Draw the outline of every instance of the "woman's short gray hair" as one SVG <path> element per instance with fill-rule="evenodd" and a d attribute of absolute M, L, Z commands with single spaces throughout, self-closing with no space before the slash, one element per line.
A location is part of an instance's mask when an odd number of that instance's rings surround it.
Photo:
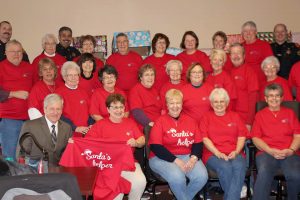
<path fill-rule="evenodd" d="M 172 64 L 177 64 L 179 67 L 181 72 L 183 67 L 182 64 L 182 62 L 178 60 L 171 60 L 167 62 L 166 67 L 166 73 L 169 74 L 170 68 Z"/>
<path fill-rule="evenodd" d="M 270 91 L 272 90 L 276 90 L 278 91 L 280 96 L 282 97 L 284 94 L 284 93 L 283 89 L 281 85 L 276 83 L 272 83 L 272 84 L 266 86 L 264 90 L 264 95 L 267 96 L 268 96 Z"/>
<path fill-rule="evenodd" d="M 55 35 L 53 34 L 47 34 L 43 36 L 42 39 L 42 46 L 44 50 L 45 48 L 46 41 L 47 42 L 50 40 L 54 41 L 57 45 L 58 41 Z"/>
<path fill-rule="evenodd" d="M 227 91 L 223 88 L 215 88 L 215 90 L 214 88 L 210 94 L 209 99 L 211 103 L 214 101 L 215 97 L 217 97 L 217 96 L 221 98 L 224 98 L 225 101 L 228 105 L 230 101 L 230 98 Z"/>
<path fill-rule="evenodd" d="M 274 64 L 274 65 L 276 68 L 277 73 L 280 69 L 280 63 L 278 59 L 274 56 L 268 56 L 270 57 L 266 57 L 263 61 L 261 65 L 261 69 L 264 70 L 265 67 L 270 64 Z"/>
<path fill-rule="evenodd" d="M 55 93 L 53 93 L 48 95 L 47 95 L 44 100 L 44 109 L 48 107 L 50 105 L 57 102 L 61 102 L 62 106 L 63 104 L 63 98 L 59 95 Z"/>
<path fill-rule="evenodd" d="M 77 65 L 78 64 L 72 61 L 68 61 L 64 63 L 61 69 L 61 74 L 63 78 L 67 75 L 67 71 L 71 69 L 75 69 L 78 73 L 80 76 L 81 71 L 79 66 Z"/>

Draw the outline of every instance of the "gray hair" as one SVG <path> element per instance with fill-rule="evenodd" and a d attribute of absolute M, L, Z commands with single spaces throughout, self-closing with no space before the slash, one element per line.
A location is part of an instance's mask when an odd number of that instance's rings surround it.
<path fill-rule="evenodd" d="M 18 45 L 22 48 L 20 49 L 23 49 L 22 45 L 18 40 L 12 39 L 14 40 L 11 40 L 7 42 L 5 48 L 6 46 L 6 50 L 7 50 L 9 46 L 14 45 Z"/>
<path fill-rule="evenodd" d="M 218 96 L 222 98 L 224 98 L 225 101 L 228 105 L 230 101 L 230 98 L 227 91 L 223 88 L 215 88 L 215 90 L 214 88 L 210 94 L 209 99 L 211 103 L 213 102 L 216 96 Z"/>
<path fill-rule="evenodd" d="M 248 26 L 255 29 L 256 31 L 257 29 L 257 27 L 255 22 L 251 21 L 249 21 L 245 22 L 242 26 L 242 30 L 246 27 Z"/>
<path fill-rule="evenodd" d="M 177 64 L 179 67 L 181 72 L 183 67 L 182 64 L 182 62 L 178 60 L 169 60 L 166 65 L 166 73 L 169 74 L 170 68 L 172 64 Z"/>
<path fill-rule="evenodd" d="M 270 57 L 266 57 L 261 64 L 261 68 L 263 71 L 265 67 L 270 64 L 274 64 L 274 65 L 276 68 L 277 73 L 280 69 L 280 63 L 278 59 L 274 56 L 268 56 Z"/>
<path fill-rule="evenodd" d="M 61 69 L 61 74 L 63 78 L 67 75 L 67 71 L 71 69 L 74 69 L 78 72 L 79 76 L 81 72 L 80 68 L 75 62 L 71 61 L 68 61 L 64 63 Z"/>
<path fill-rule="evenodd" d="M 281 85 L 276 83 L 272 83 L 272 84 L 266 86 L 264 90 L 264 95 L 267 96 L 268 96 L 269 92 L 272 90 L 277 90 L 279 91 L 279 95 L 282 97 L 284 93 L 283 89 Z"/>
<path fill-rule="evenodd" d="M 128 41 L 128 37 L 127 34 L 126 34 L 122 32 L 121 32 L 117 34 L 116 39 L 118 39 L 120 37 L 125 37 Z"/>
<path fill-rule="evenodd" d="M 45 48 L 45 43 L 49 41 L 50 40 L 56 41 L 55 42 L 57 45 L 58 41 L 55 35 L 53 34 L 47 34 L 43 36 L 42 39 L 42 46 L 44 50 Z"/>
<path fill-rule="evenodd" d="M 44 109 L 48 107 L 50 105 L 57 102 L 61 102 L 62 106 L 63 105 L 63 101 L 64 102 L 62 97 L 60 95 L 53 93 L 54 94 L 50 94 L 45 97 L 44 102 Z"/>

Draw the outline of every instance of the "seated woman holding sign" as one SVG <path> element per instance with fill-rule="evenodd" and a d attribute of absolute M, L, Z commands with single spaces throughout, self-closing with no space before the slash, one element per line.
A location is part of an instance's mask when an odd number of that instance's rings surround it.
<path fill-rule="evenodd" d="M 135 122 L 131 119 L 124 117 L 125 113 L 125 98 L 120 94 L 110 94 L 107 98 L 105 103 L 109 114 L 109 117 L 99 121 L 92 126 L 86 137 L 90 137 L 102 139 L 113 139 L 116 141 L 126 141 L 128 145 L 133 148 L 138 147 L 143 147 L 145 144 L 145 139 L 143 135 L 137 126 Z M 146 180 L 141 168 L 139 164 L 136 161 L 135 166 L 135 171 L 122 171 L 121 176 L 131 182 L 131 189 L 127 199 L 131 200 L 139 200 L 143 194 L 146 184 Z M 124 194 L 120 194 L 114 199 L 122 199 Z"/>
<path fill-rule="evenodd" d="M 208 178 L 207 171 L 201 160 L 202 148 L 202 139 L 199 131 L 197 122 L 186 114 L 181 113 L 182 107 L 183 95 L 179 90 L 171 89 L 166 94 L 166 99 L 168 111 L 168 114 L 160 116 L 152 128 L 149 140 L 150 149 L 151 149 L 149 164 L 152 170 L 164 178 L 168 183 L 177 200 L 192 200 L 193 198 L 201 189 L 206 183 Z"/>

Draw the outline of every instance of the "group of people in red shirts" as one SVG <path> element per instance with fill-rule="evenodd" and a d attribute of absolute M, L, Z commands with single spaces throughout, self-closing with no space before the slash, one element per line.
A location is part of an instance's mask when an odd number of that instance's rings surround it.
<path fill-rule="evenodd" d="M 192 118 L 201 127 L 196 135 L 197 139 L 189 141 L 190 134 L 183 134 L 192 127 L 186 125 L 178 132 L 180 140 L 176 140 L 180 146 L 195 142 L 205 144 L 204 158 L 206 163 L 212 155 L 227 161 L 236 158 L 228 152 L 217 151 L 213 144 L 227 141 L 226 137 L 218 136 L 219 125 L 213 124 L 217 115 L 207 113 L 213 110 L 217 113 L 218 109 L 225 109 L 213 103 L 215 98 L 210 96 L 214 88 L 224 88 L 229 99 L 219 99 L 219 104 L 224 103 L 226 109 L 229 113 L 225 120 L 228 126 L 237 127 L 237 131 L 231 132 L 235 137 L 228 139 L 237 142 L 238 137 L 251 138 L 250 130 L 257 137 L 263 140 L 265 134 L 270 134 L 270 137 L 277 137 L 275 131 L 283 127 L 266 130 L 251 130 L 254 123 L 264 123 L 264 116 L 255 118 L 255 105 L 257 101 L 266 99 L 268 95 L 265 88 L 274 83 L 279 85 L 282 89 L 280 96 L 285 101 L 300 101 L 300 62 L 294 62 L 287 80 L 277 75 L 284 59 L 289 59 L 288 55 L 296 57 L 292 51 L 285 57 L 278 57 L 267 42 L 261 40 L 256 37 L 257 32 L 256 23 L 249 21 L 242 25 L 242 36 L 245 41 L 241 44 L 237 43 L 231 45 L 228 53 L 224 50 L 227 40 L 225 33 L 221 31 L 216 32 L 213 37 L 213 49 L 209 56 L 198 49 L 199 39 L 193 31 L 184 32 L 180 46 L 183 51 L 177 55 L 171 55 L 166 52 L 170 44 L 169 38 L 165 34 L 159 33 L 155 34 L 152 41 L 152 48 L 153 54 L 144 59 L 136 52 L 129 50 L 129 41 L 127 35 L 123 33 L 119 33 L 116 38 L 116 42 L 118 51 L 109 56 L 105 63 L 93 55 L 96 43 L 94 38 L 89 35 L 81 37 L 82 55 L 76 54 L 74 49 L 68 46 L 69 40 L 67 36 L 70 31 L 66 26 L 60 33 L 60 44 L 53 34 L 46 34 L 42 40 L 43 52 L 30 64 L 23 60 L 23 49 L 21 43 L 15 40 L 6 41 L 6 59 L 0 63 L 0 115 L 2 119 L 0 123 L 0 139 L 3 157 L 15 158 L 16 148 L 20 130 L 24 121 L 30 119 L 35 119 L 43 116 L 43 101 L 48 94 L 57 93 L 63 98 L 64 105 L 61 119 L 71 125 L 75 136 L 89 135 L 89 131 L 96 122 L 108 118 L 112 114 L 109 110 L 109 105 L 105 104 L 108 97 L 113 94 L 121 94 L 124 98 L 124 105 L 114 108 L 125 111 L 113 114 L 133 118 L 142 132 L 145 127 L 155 127 L 153 132 L 163 129 L 164 125 L 161 121 L 159 127 L 156 127 L 156 121 L 165 115 L 175 112 L 174 103 L 166 101 L 166 95 L 171 88 L 180 91 L 179 97 L 182 107 L 178 108 L 179 113 L 184 113 L 184 117 Z M 300 135 L 299 124 L 295 123 L 285 137 L 289 137 L 290 144 L 284 147 L 276 144 L 276 149 L 286 148 L 291 151 L 282 157 L 292 156 L 296 157 L 293 162 L 298 163 L 297 167 L 293 170 L 300 172 L 299 157 Z M 154 146 L 154 154 L 166 162 L 176 162 L 170 155 L 187 154 L 187 152 L 177 152 L 176 147 L 171 145 L 171 149 Z M 274 29 L 275 41 L 281 44 L 286 43 L 287 29 L 284 24 L 277 24 Z M 153 148 L 154 141 L 160 141 L 161 146 L 167 145 L 169 141 L 162 135 L 163 139 L 149 139 Z M 272 139 L 258 146 L 259 150 L 265 151 L 265 147 L 273 146 Z M 191 154 L 195 160 L 201 160 L 202 150 L 195 154 Z M 288 116 L 284 116 L 284 126 L 291 121 Z M 1 22 L 0 29 L 11 24 L 5 22 Z M 174 120 L 181 120 L 180 115 L 175 113 Z M 271 111 L 273 117 L 277 118 L 278 111 Z M 234 153 L 241 154 L 243 145 L 239 145 L 239 151 Z M 279 41 L 281 34 L 285 34 L 284 41 Z M 164 130 L 162 134 L 169 134 L 171 130 Z M 238 116 L 239 120 L 228 120 Z M 262 124 L 262 128 L 273 124 Z M 177 161 L 178 166 L 182 168 L 182 163 Z M 232 191 L 223 188 L 226 193 Z M 210 131 L 217 135 L 210 136 Z M 64 54 L 59 55 L 63 48 Z M 300 57 L 299 51 L 295 53 Z M 59 44 L 61 49 L 56 49 Z"/>

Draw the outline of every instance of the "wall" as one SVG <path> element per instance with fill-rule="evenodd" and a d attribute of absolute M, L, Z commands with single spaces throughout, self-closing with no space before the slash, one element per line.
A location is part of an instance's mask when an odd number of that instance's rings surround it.
<path fill-rule="evenodd" d="M 248 20 L 256 21 L 259 31 L 272 31 L 275 24 L 279 22 L 286 23 L 289 29 L 293 31 L 300 31 L 299 14 L 300 0 L 253 0 L 249 1 L 243 0 L 150 0 L 69 0 L 54 0 L 50 1 L 36 0 L 28 0 L 24 1 L 16 0 L 11 0 L 7 1 L 1 0 L 0 21 L 7 20 L 11 22 L 13 26 L 13 38 L 20 40 L 27 51 L 31 60 L 41 52 L 41 38 L 46 33 L 52 33 L 57 34 L 58 29 L 63 25 L 67 25 L 73 29 L 73 36 L 79 36 L 85 34 L 104 34 L 108 35 L 110 45 L 113 32 L 120 31 L 143 30 L 151 30 L 152 37 L 157 32 L 161 32 L 168 35 L 171 42 L 171 46 L 178 47 L 183 33 L 187 30 L 193 30 L 198 34 L 200 41 L 199 47 L 204 48 L 211 47 L 211 37 L 215 31 L 222 30 L 228 33 L 239 33 L 241 25 Z"/>

